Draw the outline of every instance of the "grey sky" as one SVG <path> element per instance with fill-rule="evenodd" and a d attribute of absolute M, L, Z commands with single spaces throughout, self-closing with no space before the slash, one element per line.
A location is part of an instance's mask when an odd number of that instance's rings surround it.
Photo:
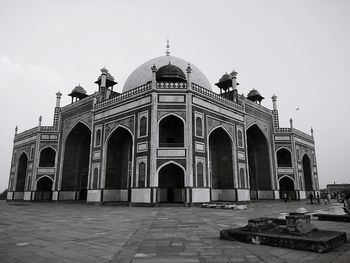
<path fill-rule="evenodd" d="M 189 61 L 201 69 L 213 86 L 225 71 L 231 72 L 234 67 L 238 72 L 239 92 L 246 94 L 254 87 L 266 98 L 262 105 L 272 108 L 271 97 L 274 92 L 277 96 L 281 126 L 289 126 L 289 117 L 294 118 L 294 127 L 310 134 L 310 126 L 314 128 L 320 184 L 349 182 L 348 166 L 350 159 L 347 149 L 350 145 L 348 115 L 350 111 L 349 102 L 350 50 L 350 1 L 344 0 L 305 0 L 207 1 L 129 1 L 28 1 L 0 0 L 0 85 L 2 96 L 0 107 L 2 121 L 0 163 L 0 191 L 7 187 L 15 126 L 19 125 L 19 132 L 37 126 L 38 116 L 43 115 L 43 126 L 52 124 L 55 101 L 55 93 L 59 90 L 64 94 L 62 104 L 71 102 L 66 95 L 79 83 L 91 94 L 98 88 L 94 82 L 100 74 L 99 69 L 105 65 L 119 83 L 116 89 L 120 91 L 128 75 L 137 67 L 147 60 L 165 54 L 166 37 L 170 38 L 171 54 Z"/>

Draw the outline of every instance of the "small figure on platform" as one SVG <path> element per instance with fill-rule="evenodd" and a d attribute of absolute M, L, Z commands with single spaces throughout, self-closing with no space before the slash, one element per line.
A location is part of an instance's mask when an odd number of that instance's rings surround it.
<path fill-rule="evenodd" d="M 309 197 L 311 205 L 313 205 L 313 194 L 311 193 L 310 192 Z"/>
<path fill-rule="evenodd" d="M 289 204 L 291 201 L 291 197 L 292 196 L 288 195 L 288 200 Z"/>
<path fill-rule="evenodd" d="M 317 204 L 320 204 L 320 196 L 318 192 L 317 192 L 316 196 L 317 202 Z"/>
<path fill-rule="evenodd" d="M 283 195 L 284 202 L 287 202 L 287 194 L 285 192 Z"/>

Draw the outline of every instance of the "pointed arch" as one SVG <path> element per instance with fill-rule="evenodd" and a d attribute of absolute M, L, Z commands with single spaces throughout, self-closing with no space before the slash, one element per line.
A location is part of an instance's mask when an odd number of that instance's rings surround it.
<path fill-rule="evenodd" d="M 17 171 L 16 182 L 15 191 L 22 192 L 24 192 L 25 188 L 25 184 L 27 175 L 28 163 L 28 154 L 24 151 L 22 151 L 18 158 L 17 165 Z"/>
<path fill-rule="evenodd" d="M 254 191 L 263 190 L 272 190 L 273 185 L 272 184 L 271 165 L 269 143 L 268 145 L 268 140 L 264 133 L 258 124 L 254 123 L 247 128 L 246 132 L 248 152 L 249 175 L 250 183 L 250 189 Z"/>
<path fill-rule="evenodd" d="M 44 178 L 45 177 L 49 178 L 52 182 L 53 184 L 54 180 L 49 176 L 47 175 L 43 175 L 39 177 L 38 177 L 35 182 L 37 185 L 37 183 L 39 180 Z"/>
<path fill-rule="evenodd" d="M 159 147 L 184 147 L 184 131 L 185 123 L 184 119 L 180 116 L 176 114 L 172 113 L 168 113 L 160 118 L 158 121 L 158 137 Z"/>
<path fill-rule="evenodd" d="M 109 189 L 126 189 L 131 187 L 131 178 L 133 170 L 133 161 L 134 151 L 133 147 L 134 143 L 134 138 L 133 134 L 130 129 L 123 125 L 119 124 L 110 132 L 106 139 L 106 143 L 104 145 L 104 153 L 105 159 L 104 164 L 104 188 Z"/>
<path fill-rule="evenodd" d="M 159 198 L 160 202 L 185 202 L 185 190 L 184 186 L 185 174 L 185 170 L 183 166 L 173 161 L 169 161 L 160 166 L 157 170 L 157 175 L 159 190 Z"/>
<path fill-rule="evenodd" d="M 313 183 L 311 165 L 311 160 L 308 154 L 306 153 L 305 152 L 302 158 L 302 164 L 304 179 L 305 190 L 308 191 L 312 191 L 314 190 Z"/>
<path fill-rule="evenodd" d="M 42 148 L 39 153 L 39 167 L 54 167 L 55 165 L 56 153 L 58 152 L 54 148 L 50 146 L 45 146 L 47 147 Z"/>
<path fill-rule="evenodd" d="M 77 199 L 86 200 L 87 194 L 88 172 L 89 165 L 90 159 L 90 151 L 92 131 L 88 125 L 82 121 L 78 121 L 69 132 L 66 137 L 64 143 L 63 156 L 63 160 L 61 186 L 61 191 L 74 191 L 79 193 Z"/>
<path fill-rule="evenodd" d="M 50 177 L 46 175 L 43 175 L 36 180 L 36 185 L 35 200 L 51 200 L 52 198 L 53 179 Z"/>
<path fill-rule="evenodd" d="M 279 184 L 280 194 L 280 198 L 282 198 L 285 196 L 289 197 L 292 199 L 296 199 L 295 186 L 295 179 L 288 175 L 283 175 L 283 176 L 279 178 Z"/>
<path fill-rule="evenodd" d="M 209 160 L 210 180 L 212 188 L 222 189 L 233 188 L 237 183 L 237 179 L 235 176 L 234 165 L 234 161 L 233 157 L 235 152 L 235 146 L 233 138 L 224 126 L 220 125 L 210 130 L 208 134 Z"/>
<path fill-rule="evenodd" d="M 292 154 L 291 150 L 285 147 L 279 147 L 277 151 L 276 152 L 277 166 L 280 167 L 292 167 Z"/>
<path fill-rule="evenodd" d="M 221 124 L 219 125 L 218 125 L 212 128 L 208 133 L 208 138 L 209 138 L 211 133 L 220 128 L 222 128 L 230 138 L 233 145 L 234 145 L 234 143 L 235 141 L 233 137 L 227 129 L 226 127 Z"/>

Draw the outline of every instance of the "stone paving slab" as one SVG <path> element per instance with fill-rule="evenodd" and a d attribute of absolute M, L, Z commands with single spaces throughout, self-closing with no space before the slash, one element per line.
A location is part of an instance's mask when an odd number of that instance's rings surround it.
<path fill-rule="evenodd" d="M 90 205 L 79 203 L 25 203 L 0 201 L 0 262 L 128 262 L 174 262 L 267 262 L 271 263 L 290 262 L 334 262 L 338 263 L 350 262 L 350 242 L 328 253 L 323 254 L 228 241 L 219 239 L 219 231 L 231 227 L 240 227 L 247 224 L 248 219 L 258 217 L 277 217 L 282 212 L 293 212 L 299 207 L 304 207 L 309 211 L 325 208 L 325 205 L 307 205 L 305 201 L 288 203 L 277 201 L 258 201 L 249 203 L 246 211 L 213 209 L 194 207 L 137 207 Z M 314 221 L 315 227 L 336 231 L 345 231 L 350 240 L 350 223 Z"/>

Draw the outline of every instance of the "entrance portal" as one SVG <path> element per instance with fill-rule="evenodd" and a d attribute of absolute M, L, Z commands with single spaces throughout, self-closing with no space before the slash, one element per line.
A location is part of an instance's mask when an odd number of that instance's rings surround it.
<path fill-rule="evenodd" d="M 17 172 L 16 189 L 15 191 L 20 192 L 24 192 L 25 186 L 25 181 L 27 173 L 27 167 L 28 159 L 26 154 L 24 153 L 23 152 L 19 158 L 19 163 Z"/>
<path fill-rule="evenodd" d="M 305 154 L 303 157 L 302 161 L 303 173 L 304 173 L 305 189 L 307 191 L 311 191 L 315 190 L 313 188 L 312 178 L 311 169 L 310 161 L 309 157 Z"/>
<path fill-rule="evenodd" d="M 111 135 L 108 141 L 107 154 L 106 174 L 105 189 L 128 189 L 130 186 L 130 181 L 131 177 L 127 175 L 131 174 L 132 152 L 132 139 L 131 135 L 128 130 L 119 126 Z"/>
<path fill-rule="evenodd" d="M 294 181 L 290 178 L 286 176 L 285 176 L 279 180 L 280 194 L 280 198 L 283 198 L 284 194 L 291 197 L 292 200 L 296 199 L 296 194 L 294 190 Z"/>
<path fill-rule="evenodd" d="M 35 194 L 35 200 L 51 200 L 52 198 L 52 187 L 53 183 L 51 179 L 46 176 L 42 176 L 37 182 L 37 190 Z"/>
<path fill-rule="evenodd" d="M 72 130 L 67 137 L 66 140 L 64 155 L 64 160 L 62 176 L 62 180 L 61 191 L 75 191 L 78 196 L 76 195 L 77 200 L 87 200 L 87 192 L 88 172 L 90 149 L 91 132 L 89 128 L 85 125 L 83 123 L 79 122 Z"/>
<path fill-rule="evenodd" d="M 185 202 L 185 198 L 184 177 L 184 172 L 182 168 L 173 163 L 171 163 L 163 167 L 162 167 L 158 173 L 160 193 L 159 196 L 159 202 Z"/>
<path fill-rule="evenodd" d="M 271 177 L 269 157 L 268 143 L 266 137 L 257 125 L 252 125 L 247 131 L 248 160 L 249 168 L 250 187 L 251 191 L 251 199 L 258 198 L 258 197 L 255 193 L 259 190 L 272 190 L 272 186 Z"/>
<path fill-rule="evenodd" d="M 232 147 L 231 138 L 223 128 L 219 128 L 210 133 L 209 139 L 210 160 L 211 166 L 211 184 L 212 188 L 221 189 L 232 189 L 234 186 L 233 161 L 232 160 Z"/>

